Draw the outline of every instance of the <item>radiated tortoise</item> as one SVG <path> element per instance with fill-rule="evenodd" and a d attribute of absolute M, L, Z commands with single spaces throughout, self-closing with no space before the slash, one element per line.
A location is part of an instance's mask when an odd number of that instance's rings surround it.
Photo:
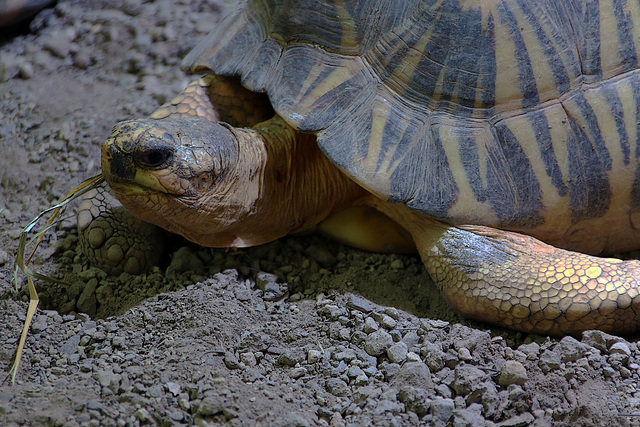
<path fill-rule="evenodd" d="M 374 208 L 401 226 L 414 242 L 430 275 L 452 306 L 465 316 L 523 331 L 560 335 L 594 328 L 617 333 L 636 332 L 640 318 L 640 262 L 594 257 L 640 248 L 640 70 L 640 2 L 616 0 L 357 0 L 254 0 L 233 11 L 184 60 L 191 72 L 207 74 L 147 119 L 119 123 L 102 148 L 102 170 L 115 196 L 137 217 L 204 245 L 215 247 L 255 246 L 311 227 L 348 208 Z M 362 224 L 347 213 L 325 228 L 335 235 Z M 366 233 L 383 238 L 394 228 L 373 228 Z"/>

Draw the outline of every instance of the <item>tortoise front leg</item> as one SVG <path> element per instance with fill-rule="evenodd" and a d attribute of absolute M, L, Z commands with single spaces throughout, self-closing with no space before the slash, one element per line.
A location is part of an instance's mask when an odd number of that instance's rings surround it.
<path fill-rule="evenodd" d="M 87 257 L 91 265 L 99 268 L 109 274 L 116 276 L 123 272 L 135 275 L 148 272 L 152 267 L 159 265 L 164 254 L 166 243 L 165 232 L 158 227 L 144 222 L 134 217 L 106 190 L 102 188 L 98 190 L 91 190 L 85 195 L 78 209 L 77 218 L 79 238 L 83 254 Z"/>
<path fill-rule="evenodd" d="M 458 312 L 467 317 L 521 331 L 556 336 L 568 334 L 576 335 L 585 330 L 595 329 L 618 334 L 637 332 L 640 321 L 640 262 L 596 257 L 556 248 L 529 236 L 478 226 L 450 226 L 421 216 L 402 206 L 379 203 L 378 208 L 407 228 L 412 234 L 427 270 L 447 300 Z"/>

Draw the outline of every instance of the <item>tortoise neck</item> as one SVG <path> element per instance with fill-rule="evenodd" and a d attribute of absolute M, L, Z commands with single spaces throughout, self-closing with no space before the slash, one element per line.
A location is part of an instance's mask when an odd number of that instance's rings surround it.
<path fill-rule="evenodd" d="M 343 173 L 328 159 L 318 146 L 314 135 L 298 133 L 279 116 L 253 127 L 263 138 L 266 155 L 260 212 L 261 217 L 282 236 L 311 228 L 334 212 L 347 208 L 357 202 L 366 192 Z"/>
<path fill-rule="evenodd" d="M 238 157 L 231 162 L 233 166 L 221 174 L 202 200 L 198 200 L 198 218 L 186 228 L 182 227 L 180 233 L 194 242 L 213 247 L 241 247 L 261 245 L 270 242 L 286 235 L 310 229 L 333 213 L 359 203 L 367 193 L 339 170 L 319 149 L 314 136 L 296 132 L 280 118 L 276 117 L 257 125 L 252 129 L 228 128 L 233 135 L 233 141 L 238 144 Z"/>

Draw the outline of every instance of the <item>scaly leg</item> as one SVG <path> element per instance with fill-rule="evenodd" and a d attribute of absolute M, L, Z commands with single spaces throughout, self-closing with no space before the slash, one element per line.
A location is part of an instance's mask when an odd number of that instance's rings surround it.
<path fill-rule="evenodd" d="M 105 190 L 92 190 L 85 195 L 77 214 L 78 229 L 82 251 L 92 265 L 101 269 L 111 275 L 118 275 L 123 272 L 131 274 L 143 274 L 159 264 L 164 254 L 165 246 L 165 239 L 164 232 L 156 226 L 144 222 L 136 218 L 126 211 L 118 201 Z"/>
<path fill-rule="evenodd" d="M 407 228 L 413 236 L 426 268 L 449 303 L 459 312 L 467 317 L 521 331 L 550 335 L 580 334 L 584 330 L 595 329 L 618 334 L 635 333 L 640 323 L 640 262 L 597 257 L 555 248 L 529 236 L 480 226 L 450 226 L 423 216 L 402 205 L 374 202 L 377 208 Z"/>

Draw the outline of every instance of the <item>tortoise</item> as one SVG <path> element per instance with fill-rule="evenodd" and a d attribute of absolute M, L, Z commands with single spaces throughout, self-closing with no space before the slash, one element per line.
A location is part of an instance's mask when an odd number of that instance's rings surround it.
<path fill-rule="evenodd" d="M 467 317 L 521 331 L 552 335 L 577 334 L 590 328 L 622 334 L 635 332 L 640 318 L 639 261 L 599 257 L 640 248 L 640 68 L 640 6 L 636 1 L 484 0 L 371 0 L 349 1 L 313 0 L 254 0 L 233 11 L 184 59 L 183 67 L 202 76 L 148 118 L 118 123 L 102 147 L 102 172 L 115 196 L 133 216 L 211 248 L 255 246 L 318 225 L 339 238 L 352 227 L 362 229 L 378 242 L 360 242 L 357 237 L 342 237 L 349 243 L 377 250 L 415 245 L 431 277 L 454 309 Z"/>

